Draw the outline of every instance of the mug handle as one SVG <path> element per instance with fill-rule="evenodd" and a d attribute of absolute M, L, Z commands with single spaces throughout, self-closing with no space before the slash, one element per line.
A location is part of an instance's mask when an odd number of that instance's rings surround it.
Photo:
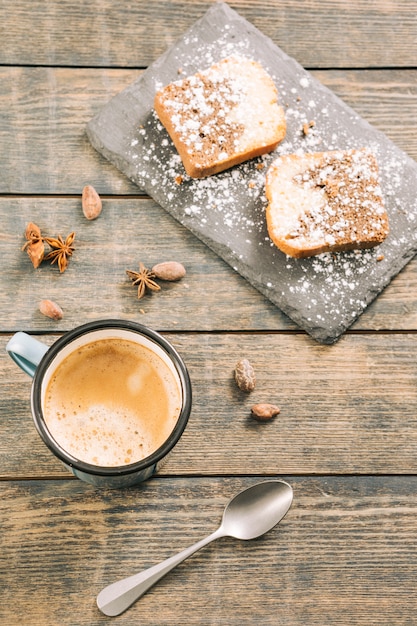
<path fill-rule="evenodd" d="M 26 373 L 30 376 L 33 377 L 39 363 L 49 347 L 43 343 L 35 339 L 31 336 L 23 332 L 18 332 L 10 339 L 6 347 L 6 349 L 13 361 Z"/>

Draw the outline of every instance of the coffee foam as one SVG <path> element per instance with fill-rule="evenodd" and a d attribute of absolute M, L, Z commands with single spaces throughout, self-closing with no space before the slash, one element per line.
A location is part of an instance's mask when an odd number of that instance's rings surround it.
<path fill-rule="evenodd" d="M 54 438 L 59 441 L 61 446 L 77 458 L 96 465 L 105 466 L 115 466 L 126 465 L 150 455 L 154 450 L 155 445 L 153 437 L 143 428 L 139 428 L 137 414 L 114 407 L 111 411 L 106 405 L 91 405 L 88 411 L 81 411 L 69 416 L 57 413 L 53 428 Z M 49 402 L 49 410 L 57 410 L 59 405 L 55 407 Z M 72 422 L 68 430 L 68 421 Z"/>
<path fill-rule="evenodd" d="M 97 466 L 110 467 L 127 465 L 142 460 L 157 450 L 166 440 L 174 428 L 181 410 L 181 392 L 178 378 L 171 365 L 149 348 L 126 339 L 110 338 L 81 346 L 67 356 L 51 375 L 44 399 L 44 415 L 48 430 L 61 447 L 77 459 Z"/>

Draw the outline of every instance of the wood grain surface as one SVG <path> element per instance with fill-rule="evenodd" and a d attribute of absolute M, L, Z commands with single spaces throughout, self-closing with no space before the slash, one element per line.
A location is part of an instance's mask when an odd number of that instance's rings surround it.
<path fill-rule="evenodd" d="M 415 610 L 414 577 L 416 556 L 414 548 L 416 505 L 409 495 L 417 489 L 416 477 L 368 477 L 360 481 L 346 477 L 290 478 L 295 498 L 294 504 L 280 525 L 263 537 L 252 542 L 240 542 L 226 537 L 203 549 L 168 575 L 144 596 L 135 607 L 116 619 L 118 624 L 235 624 L 308 624 L 312 626 L 332 626 L 336 623 L 373 625 L 412 624 L 410 618 Z M 220 522 L 224 504 L 236 493 L 257 480 L 236 478 L 156 478 L 141 487 L 114 493 L 87 490 L 77 481 L 22 481 L 3 484 L 0 511 L 4 518 L 3 531 L 8 537 L 3 553 L 2 581 L 7 593 L 2 604 L 3 614 L 14 617 L 14 622 L 42 626 L 46 624 L 70 624 L 93 626 L 110 622 L 95 608 L 93 598 L 104 585 L 151 566 L 214 531 Z M 30 594 L 21 581 L 30 579 Z M 155 501 L 160 503 L 156 520 Z"/>
<path fill-rule="evenodd" d="M 188 0 L 173 1 L 153 0 L 120 5 L 110 0 L 93 0 L 86 5 L 72 0 L 57 0 L 46 4 L 40 0 L 6 0 L 0 4 L 0 17 L 2 45 L 0 63 L 8 65 L 16 65 L 120 67 L 146 67 L 178 39 L 196 20 L 200 19 L 213 2 Z M 386 67 L 413 66 L 415 62 L 414 48 L 417 29 L 417 17 L 414 3 L 409 0 L 374 0 L 371 4 L 365 0 L 311 0 L 305 3 L 282 0 L 253 1 L 237 0 L 228 4 L 306 67 Z"/>
<path fill-rule="evenodd" d="M 417 262 L 413 259 L 338 343 L 330 347 L 317 344 L 143 192 L 95 152 L 86 138 L 85 123 L 182 35 L 213 3 L 193 0 L 148 2 L 3 0 L 0 4 L 0 427 L 1 623 L 10 626 L 94 626 L 111 622 L 96 609 L 95 596 L 106 585 L 161 561 L 215 530 L 228 499 L 256 481 L 281 477 L 294 487 L 294 504 L 280 525 L 264 537 L 249 543 L 224 538 L 199 552 L 168 575 L 115 623 L 135 625 L 396 626 L 415 625 L 417 426 Z M 98 490 L 76 479 L 49 453 L 34 428 L 30 411 L 30 378 L 15 366 L 5 352 L 6 343 L 17 329 L 29 332 L 48 344 L 77 324 L 105 317 L 133 319 L 160 331 L 172 341 L 187 362 L 193 386 L 193 408 L 188 427 L 158 477 L 126 490 Z M 238 0 L 229 4 L 416 160 L 417 72 L 415 53 L 417 14 L 414 1 L 318 0 Z M 26 222 L 34 221 L 49 235 L 76 232 L 75 251 L 65 274 L 46 263 L 35 271 L 22 247 Z M 164 260 L 180 260 L 188 270 L 185 278 L 139 300 L 124 271 Z M 104 200 L 100 219 L 87 223 L 81 212 L 81 192 L 85 183 L 93 184 Z M 232 378 L 235 362 L 242 357 L 251 359 L 258 381 L 251 395 L 239 391 Z M 257 423 L 249 416 L 252 403 L 277 403 L 282 412 L 270 423 Z M 65 317 L 58 323 L 39 314 L 38 302 L 45 297 L 59 302 Z"/>

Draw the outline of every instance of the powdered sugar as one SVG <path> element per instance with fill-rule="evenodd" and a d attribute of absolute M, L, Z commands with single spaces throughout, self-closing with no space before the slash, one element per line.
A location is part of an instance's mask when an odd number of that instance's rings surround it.
<path fill-rule="evenodd" d="M 352 322 L 416 251 L 417 202 L 412 181 L 417 179 L 416 164 L 383 135 L 368 124 L 252 26 L 223 3 L 213 3 L 206 17 L 199 22 L 140 79 L 126 98 L 126 108 L 114 123 L 124 129 L 123 159 L 118 159 L 118 165 L 168 211 L 298 323 L 320 341 L 334 341 Z M 320 256 L 304 260 L 286 258 L 271 242 L 266 231 L 264 186 L 266 170 L 278 155 L 329 150 L 361 149 L 366 147 L 375 155 L 380 169 L 381 187 L 392 229 L 385 242 L 374 250 Z M 152 98 L 157 89 L 180 77 L 193 74 L 232 54 L 238 54 L 259 62 L 272 77 L 278 90 L 280 104 L 284 107 L 287 124 L 287 135 L 274 153 L 253 160 L 207 179 L 192 180 L 185 174 L 181 160 L 162 126 L 152 111 Z M 124 121 L 131 118 L 133 97 L 141 117 L 141 127 Z M 102 135 L 105 124 L 96 131 Z"/>
<path fill-rule="evenodd" d="M 152 113 L 140 134 L 146 140 L 141 144 L 145 149 L 138 164 L 137 174 L 151 195 L 158 196 L 157 189 L 163 188 L 169 211 L 171 203 L 177 204 L 173 212 L 177 218 L 216 249 L 229 250 L 223 256 L 241 273 L 248 276 L 263 292 L 281 305 L 284 300 L 291 303 L 291 308 L 307 308 L 309 324 L 327 327 L 346 315 L 352 320 L 365 308 L 370 298 L 368 286 L 363 286 L 364 278 L 377 281 L 383 264 L 377 258 L 379 253 L 375 250 L 335 255 L 323 255 L 304 261 L 287 259 L 286 272 L 274 275 L 278 253 L 266 234 L 264 213 L 266 202 L 264 191 L 266 171 L 273 160 L 279 155 L 345 148 L 362 148 L 363 140 L 351 131 L 351 123 L 359 118 L 354 114 L 347 121 L 335 110 L 333 102 L 323 102 L 323 93 L 315 93 L 315 81 L 309 76 L 298 78 L 300 91 L 296 86 L 290 87 L 282 78 L 277 82 L 280 102 L 285 108 L 288 129 L 286 137 L 274 153 L 250 161 L 221 174 L 201 180 L 190 179 L 184 171 L 181 160 L 157 117 Z M 366 144 L 376 156 L 380 165 L 384 198 L 394 200 L 388 203 L 390 214 L 399 207 L 396 200 L 403 178 L 404 158 L 394 149 L 388 151 L 377 141 L 367 139 Z M 265 266 L 267 262 L 269 266 L 262 285 L 252 277 L 249 267 Z M 416 206 L 413 212 L 407 211 L 407 220 L 414 224 L 417 211 Z M 133 160 L 137 141 L 135 136 L 131 142 Z M 314 121 L 306 135 L 302 127 Z M 208 62 L 212 62 L 211 52 L 204 55 Z M 398 248 L 399 243 L 391 240 L 390 247 Z M 159 144 L 153 140 L 156 131 L 160 138 Z M 152 161 L 153 168 L 139 166 Z M 310 89 L 314 92 L 314 97 L 309 96 Z"/>

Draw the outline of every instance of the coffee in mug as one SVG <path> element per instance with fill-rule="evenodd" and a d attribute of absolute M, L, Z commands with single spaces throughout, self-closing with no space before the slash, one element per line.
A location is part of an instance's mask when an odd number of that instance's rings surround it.
<path fill-rule="evenodd" d="M 175 372 L 160 355 L 148 347 L 120 337 L 113 337 L 90 342 L 71 352 L 50 375 L 47 382 L 43 408 L 44 420 L 51 435 L 68 453 L 80 460 L 90 464 L 108 467 L 126 465 L 140 461 L 154 453 L 168 438 L 175 426 L 181 410 L 181 387 Z"/>
<path fill-rule="evenodd" d="M 186 426 L 191 410 L 192 395 L 190 378 L 183 360 L 170 342 L 155 331 L 135 322 L 115 319 L 90 322 L 67 332 L 49 347 L 25 333 L 16 333 L 8 343 L 7 350 L 14 361 L 33 378 L 31 394 L 32 415 L 37 429 L 44 442 L 75 476 L 96 486 L 111 487 L 128 486 L 148 479 L 159 469 L 180 438 Z"/>

